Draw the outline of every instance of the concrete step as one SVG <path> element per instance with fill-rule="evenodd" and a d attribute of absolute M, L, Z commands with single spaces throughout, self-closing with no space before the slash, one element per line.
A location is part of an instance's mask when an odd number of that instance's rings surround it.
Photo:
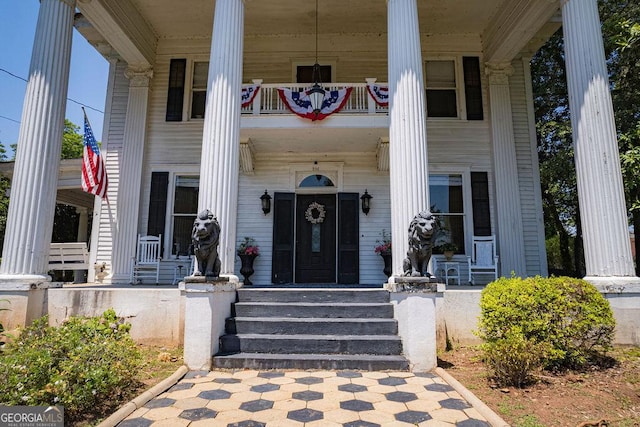
<path fill-rule="evenodd" d="M 397 335 L 397 323 L 395 319 L 355 319 L 333 318 L 297 318 L 275 317 L 237 317 L 228 320 L 234 324 L 228 326 L 227 333 L 250 334 L 306 335 Z"/>
<path fill-rule="evenodd" d="M 225 354 L 243 352 L 253 353 L 292 354 L 340 354 L 363 355 L 400 355 L 402 351 L 401 339 L 396 335 L 286 335 L 264 334 L 229 334 L 220 337 L 220 353 Z"/>
<path fill-rule="evenodd" d="M 300 369 L 304 370 L 311 369 L 344 370 L 385 371 L 387 370 L 406 371 L 410 368 L 407 361 L 403 356 L 391 355 L 353 355 L 331 354 L 279 354 L 249 353 L 244 352 L 230 355 L 216 355 L 213 359 L 214 368 L 229 369 Z"/>
<path fill-rule="evenodd" d="M 252 288 L 244 287 L 238 290 L 238 302 L 268 302 L 291 303 L 387 303 L 390 301 L 388 291 L 380 289 L 370 288 L 357 289 L 353 288 Z"/>
<path fill-rule="evenodd" d="M 239 302 L 235 304 L 235 315 L 241 317 L 269 317 L 275 315 L 279 317 L 308 318 L 393 318 L 393 306 L 388 303 L 354 303 L 336 302 L 327 304 L 321 303 L 293 302 L 286 303 L 276 302 Z"/>

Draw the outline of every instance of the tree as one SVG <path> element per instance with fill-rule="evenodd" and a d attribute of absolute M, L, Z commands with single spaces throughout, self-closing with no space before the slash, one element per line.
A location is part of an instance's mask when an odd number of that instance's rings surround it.
<path fill-rule="evenodd" d="M 579 276 L 583 275 L 581 231 L 575 176 L 569 109 L 566 82 L 562 31 L 560 29 L 539 51 L 532 60 L 532 74 L 543 200 L 546 235 L 549 240 L 554 239 L 558 241 L 560 259 L 549 259 L 549 265 L 568 271 L 572 271 Z M 637 173 L 640 167 L 640 4 L 636 1 L 613 0 L 604 0 L 599 2 L 605 48 L 611 86 L 628 211 L 636 234 L 636 253 L 640 253 L 640 183 L 637 179 Z M 636 275 L 640 273 L 636 262 Z"/>

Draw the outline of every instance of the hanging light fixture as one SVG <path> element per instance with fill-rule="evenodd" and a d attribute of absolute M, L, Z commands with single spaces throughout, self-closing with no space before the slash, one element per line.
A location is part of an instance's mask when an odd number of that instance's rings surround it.
<path fill-rule="evenodd" d="M 316 0 L 315 5 L 315 63 L 313 67 L 313 73 L 312 77 L 314 82 L 313 86 L 306 92 L 309 96 L 313 110 L 316 116 L 320 113 L 326 93 L 324 89 L 320 85 L 321 81 L 320 74 L 321 70 L 318 61 L 318 0 Z"/>

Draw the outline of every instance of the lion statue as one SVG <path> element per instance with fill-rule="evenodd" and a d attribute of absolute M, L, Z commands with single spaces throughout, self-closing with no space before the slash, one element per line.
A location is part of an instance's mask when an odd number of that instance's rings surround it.
<path fill-rule="evenodd" d="M 206 276 L 219 277 L 221 266 L 221 262 L 218 256 L 218 247 L 221 228 L 216 218 L 212 212 L 206 209 L 197 215 L 192 230 L 192 246 L 196 261 L 194 276 Z"/>
<path fill-rule="evenodd" d="M 433 240 L 439 225 L 438 219 L 428 210 L 418 213 L 411 222 L 408 231 L 408 238 L 409 248 L 407 252 L 407 256 L 403 263 L 404 276 L 419 277 L 424 276 L 431 277 L 427 270 L 428 264 L 432 255 L 433 244 Z"/>

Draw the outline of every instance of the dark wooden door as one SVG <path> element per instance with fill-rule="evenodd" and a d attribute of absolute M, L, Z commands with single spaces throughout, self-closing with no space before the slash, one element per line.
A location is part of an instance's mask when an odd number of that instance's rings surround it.
<path fill-rule="evenodd" d="M 296 205 L 296 256 L 295 279 L 296 283 L 336 283 L 336 194 L 330 195 L 298 195 Z M 314 204 L 319 207 L 313 208 Z"/>

